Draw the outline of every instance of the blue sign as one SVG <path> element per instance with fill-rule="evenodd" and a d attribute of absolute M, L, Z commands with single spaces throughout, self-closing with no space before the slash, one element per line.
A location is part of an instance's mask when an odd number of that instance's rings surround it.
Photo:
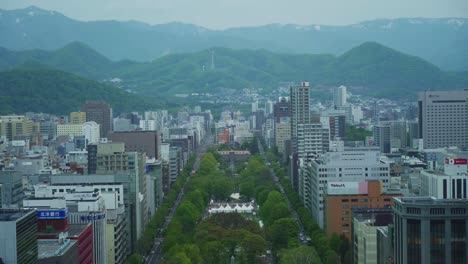
<path fill-rule="evenodd" d="M 97 214 L 84 216 L 80 216 L 80 220 L 83 221 L 93 221 L 105 219 L 105 213 L 101 213 L 103 214 Z"/>
<path fill-rule="evenodd" d="M 64 209 L 50 210 L 37 210 L 37 219 L 41 220 L 46 219 L 63 219 L 68 217 L 68 208 Z"/>

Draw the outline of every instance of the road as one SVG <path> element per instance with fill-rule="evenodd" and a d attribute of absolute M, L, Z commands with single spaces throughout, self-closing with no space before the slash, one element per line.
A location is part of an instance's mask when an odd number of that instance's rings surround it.
<path fill-rule="evenodd" d="M 292 213 L 292 216 L 295 220 L 299 227 L 299 231 L 298 238 L 302 245 L 307 245 L 307 242 L 306 237 L 304 233 L 304 229 L 299 217 L 293 206 L 291 204 L 286 194 L 282 185 L 271 166 L 270 167 L 271 164 L 266 157 L 264 149 L 259 140 L 258 142 L 258 146 L 260 154 L 264 157 L 266 166 L 268 167 L 275 183 L 275 184 L 285 198 Z"/>
<path fill-rule="evenodd" d="M 169 213 L 166 217 L 162 228 L 158 232 L 152 248 L 149 254 L 144 257 L 145 263 L 155 264 L 159 264 L 161 262 L 163 241 L 164 242 L 163 234 L 166 229 L 171 221 L 176 210 L 183 198 L 185 194 L 185 187 L 190 177 L 189 175 L 184 182 L 182 187 L 172 208 L 170 208 Z M 206 151 L 208 147 L 212 142 L 212 136 L 207 136 L 205 143 L 201 145 L 198 149 L 197 153 L 197 157 L 192 167 L 192 171 L 197 171 L 200 165 L 201 159 L 203 155 Z"/>

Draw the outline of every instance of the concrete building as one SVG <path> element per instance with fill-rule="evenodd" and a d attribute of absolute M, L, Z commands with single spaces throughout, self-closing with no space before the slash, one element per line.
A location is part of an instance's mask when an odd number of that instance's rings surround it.
<path fill-rule="evenodd" d="M 0 209 L 0 260 L 4 263 L 33 264 L 37 263 L 38 259 L 38 249 L 36 235 L 37 231 L 36 218 L 36 210 L 14 209 Z"/>
<path fill-rule="evenodd" d="M 343 151 L 323 153 L 319 155 L 317 159 L 311 159 L 301 165 L 299 194 L 306 208 L 310 210 L 312 216 L 323 229 L 324 227 L 324 195 L 329 182 L 354 182 L 374 180 L 378 180 L 382 182 L 383 190 L 385 192 L 389 184 L 390 176 L 390 169 L 388 164 L 384 164 L 380 162 L 380 152 L 374 148 L 350 148 Z"/>
<path fill-rule="evenodd" d="M 333 102 L 335 107 L 345 106 L 347 103 L 347 88 L 344 86 L 338 86 L 340 87 L 335 87 L 333 90 Z"/>
<path fill-rule="evenodd" d="M 297 144 L 298 136 L 298 130 L 299 124 L 310 124 L 310 82 L 301 82 L 301 84 L 297 86 L 290 86 L 290 100 L 291 122 L 291 135 L 292 153 L 296 153 L 298 150 L 298 142 Z"/>
<path fill-rule="evenodd" d="M 130 131 L 135 130 L 136 126 L 132 125 L 130 119 L 122 118 L 118 117 L 113 119 L 113 131 L 116 132 Z"/>
<path fill-rule="evenodd" d="M 324 216 L 325 228 L 326 232 L 329 237 L 334 233 L 345 236 L 350 242 L 352 233 L 351 229 L 352 223 L 352 209 L 359 208 L 367 208 L 371 209 L 378 208 L 391 208 L 393 204 L 392 198 L 401 195 L 392 193 L 383 193 L 382 183 L 379 181 L 365 181 L 363 182 L 328 182 L 325 197 L 324 209 L 325 211 Z"/>
<path fill-rule="evenodd" d="M 4 170 L 6 171 L 0 171 L 0 192 L 1 190 L 0 197 L 1 202 L 0 204 L 1 208 L 18 208 L 22 206 L 22 200 L 24 196 L 23 189 L 22 176 L 21 172 L 17 171 L 10 171 Z"/>
<path fill-rule="evenodd" d="M 468 199 L 438 199 L 431 197 L 403 197 L 401 198 L 394 198 L 394 263 L 399 264 L 422 263 L 444 263 L 448 264 L 461 263 L 468 263 L 467 255 L 468 249 L 467 237 L 468 237 Z"/>
<path fill-rule="evenodd" d="M 144 131 L 153 131 L 157 130 L 156 127 L 156 121 L 154 120 L 140 120 L 139 125 L 140 129 Z"/>
<path fill-rule="evenodd" d="M 455 159 L 445 158 L 444 171 L 434 170 L 421 170 L 421 190 L 420 192 L 422 196 L 427 196 L 434 197 L 438 199 L 468 199 L 468 193 L 467 185 L 468 177 L 468 159 L 463 159 L 461 158 Z"/>
<path fill-rule="evenodd" d="M 277 148 L 279 153 L 284 153 L 285 151 L 285 143 L 286 141 L 291 139 L 291 126 L 289 120 L 289 118 L 283 118 L 281 122 L 275 124 L 275 144 Z"/>
<path fill-rule="evenodd" d="M 311 123 L 307 124 L 298 124 L 297 131 L 297 148 L 298 158 L 305 158 L 312 153 L 322 153 L 329 150 L 329 146 L 330 136 L 328 127 L 324 126 L 320 123 Z"/>
<path fill-rule="evenodd" d="M 84 135 L 86 142 L 86 144 L 98 144 L 100 140 L 100 125 L 93 121 L 89 121 L 82 124 L 82 135 Z"/>
<path fill-rule="evenodd" d="M 57 136 L 67 136 L 71 137 L 84 135 L 83 134 L 83 124 L 58 124 L 57 127 Z"/>
<path fill-rule="evenodd" d="M 100 137 L 103 138 L 107 137 L 108 133 L 112 131 L 112 117 L 113 119 L 112 109 L 109 104 L 103 101 L 88 101 L 81 106 L 81 111 L 86 113 L 86 122 L 93 121 L 100 125 Z"/>
<path fill-rule="evenodd" d="M 392 223 L 392 208 L 380 209 L 374 209 L 357 209 L 353 210 L 352 242 L 354 250 L 354 263 L 371 264 L 377 263 L 378 258 L 378 254 L 377 231 L 379 227 L 385 227 Z"/>
<path fill-rule="evenodd" d="M 391 129 L 389 125 L 383 124 L 377 124 L 373 127 L 373 131 L 374 145 L 379 147 L 380 152 L 385 153 L 391 153 Z"/>
<path fill-rule="evenodd" d="M 288 97 L 280 97 L 278 100 L 278 102 L 274 104 L 273 114 L 276 120 L 274 120 L 278 123 L 282 121 L 280 120 L 283 118 L 290 118 L 291 116 L 290 106 L 289 99 Z"/>
<path fill-rule="evenodd" d="M 420 92 L 418 96 L 418 109 L 419 133 L 422 137 L 425 149 L 430 149 L 456 146 L 460 148 L 468 148 L 468 89 L 462 91 L 428 91 Z"/>
<path fill-rule="evenodd" d="M 70 124 L 75 124 L 80 125 L 86 122 L 86 113 L 84 112 L 71 112 L 70 115 Z"/>
<path fill-rule="evenodd" d="M 38 249 L 38 264 L 79 264 L 78 259 L 78 249 L 77 242 L 73 240 L 65 238 L 58 239 L 37 239 Z"/>
<path fill-rule="evenodd" d="M 24 116 L 11 115 L 9 116 L 0 116 L 0 137 L 3 136 L 9 141 L 20 138 L 25 137 L 31 137 L 33 134 L 33 121 L 32 121 Z"/>
<path fill-rule="evenodd" d="M 114 132 L 109 134 L 109 139 L 115 142 L 121 142 L 125 143 L 125 151 L 130 152 L 138 152 L 145 153 L 148 157 L 153 158 L 160 159 L 161 147 L 161 137 L 160 132 L 156 131 L 128 131 L 124 132 Z"/>
<path fill-rule="evenodd" d="M 164 194 L 163 189 L 163 165 L 161 160 L 150 159 L 146 161 L 147 171 L 148 176 L 147 177 L 147 201 L 149 214 L 149 218 L 155 215 L 156 211 L 161 205 L 163 201 Z"/>

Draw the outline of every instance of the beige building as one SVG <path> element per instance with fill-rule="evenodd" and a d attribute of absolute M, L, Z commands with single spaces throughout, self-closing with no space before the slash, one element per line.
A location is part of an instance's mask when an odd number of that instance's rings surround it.
<path fill-rule="evenodd" d="M 86 112 L 71 112 L 70 115 L 70 124 L 82 124 L 86 122 Z"/>
<path fill-rule="evenodd" d="M 291 126 L 289 122 L 283 122 L 281 123 L 276 123 L 275 126 L 275 145 L 277 146 L 279 154 L 280 153 L 284 153 L 285 149 L 285 141 L 291 139 Z"/>
<path fill-rule="evenodd" d="M 57 136 L 82 136 L 83 134 L 83 128 L 82 124 L 66 124 L 62 125 L 58 124 L 57 127 Z"/>
<path fill-rule="evenodd" d="M 32 136 L 33 130 L 33 122 L 24 116 L 12 115 L 8 116 L 0 116 L 0 136 L 4 136 L 10 141 L 18 137 L 28 137 Z"/>

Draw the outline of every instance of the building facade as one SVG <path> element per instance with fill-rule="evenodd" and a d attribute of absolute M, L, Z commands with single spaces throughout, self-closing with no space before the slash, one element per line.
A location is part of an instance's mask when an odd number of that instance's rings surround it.
<path fill-rule="evenodd" d="M 88 101 L 81 106 L 81 112 L 86 112 L 86 122 L 93 121 L 100 125 L 100 137 L 104 138 L 107 137 L 108 133 L 112 131 L 112 122 L 113 120 L 112 109 L 110 105 L 103 101 Z"/>
<path fill-rule="evenodd" d="M 424 147 L 428 149 L 456 146 L 460 148 L 464 148 L 468 147 L 468 88 L 463 91 L 426 91 L 418 93 L 418 108 L 419 134 L 422 136 Z"/>
<path fill-rule="evenodd" d="M 406 197 L 404 198 L 394 198 L 394 257 L 394 263 L 399 264 L 424 263 L 442 263 L 451 264 L 468 262 L 467 254 L 468 250 L 468 199 L 438 199 L 431 197 Z"/>

